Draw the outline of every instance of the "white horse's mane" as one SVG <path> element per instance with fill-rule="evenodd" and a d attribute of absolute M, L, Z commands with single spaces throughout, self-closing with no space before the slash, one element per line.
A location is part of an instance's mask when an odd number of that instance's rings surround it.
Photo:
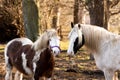
<path fill-rule="evenodd" d="M 51 29 L 46 31 L 34 42 L 33 47 L 36 51 L 39 50 L 41 50 L 48 47 L 48 42 L 50 38 L 57 35 L 57 31 L 56 33 L 55 29 Z"/>
<path fill-rule="evenodd" d="M 107 43 L 109 44 L 110 41 L 111 43 L 111 40 L 116 41 L 114 40 L 119 38 L 120 40 L 120 36 L 116 34 L 112 33 L 101 27 L 90 25 L 81 24 L 82 30 L 83 35 L 84 33 L 85 41 L 85 45 L 89 48 L 94 51 L 94 50 L 98 50 L 101 48 L 99 47 Z"/>

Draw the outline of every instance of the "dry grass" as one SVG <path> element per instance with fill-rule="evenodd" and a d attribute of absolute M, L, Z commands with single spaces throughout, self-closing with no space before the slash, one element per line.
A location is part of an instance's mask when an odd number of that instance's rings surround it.
<path fill-rule="evenodd" d="M 4 44 L 0 44 L 0 52 L 3 52 L 4 50 L 5 45 Z"/>
<path fill-rule="evenodd" d="M 69 41 L 67 40 L 64 40 L 60 41 L 60 46 L 61 50 L 67 50 L 68 49 Z"/>

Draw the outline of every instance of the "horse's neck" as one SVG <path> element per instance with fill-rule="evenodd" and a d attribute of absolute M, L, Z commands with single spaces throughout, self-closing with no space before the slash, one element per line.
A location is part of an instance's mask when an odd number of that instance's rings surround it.
<path fill-rule="evenodd" d="M 107 31 L 102 28 L 97 28 L 93 26 L 83 26 L 83 30 L 82 28 L 85 39 L 85 43 L 86 47 L 87 47 L 91 50 L 94 51 L 98 51 L 100 48 L 105 42 L 107 40 L 110 38 L 112 37 L 110 37 L 111 33 Z"/>
<path fill-rule="evenodd" d="M 36 51 L 38 50 L 41 50 L 47 48 L 48 46 L 48 41 L 49 41 L 48 37 L 44 34 L 42 35 L 41 36 L 36 42 L 35 40 L 35 44 L 34 42 L 33 46 Z"/>

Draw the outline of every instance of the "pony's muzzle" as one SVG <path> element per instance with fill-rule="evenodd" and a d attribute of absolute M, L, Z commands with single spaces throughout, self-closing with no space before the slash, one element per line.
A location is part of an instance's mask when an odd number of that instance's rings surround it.
<path fill-rule="evenodd" d="M 52 49 L 52 53 L 53 51 L 54 56 L 56 56 L 60 54 L 61 50 L 58 46 L 53 46 L 55 47 L 51 47 Z"/>

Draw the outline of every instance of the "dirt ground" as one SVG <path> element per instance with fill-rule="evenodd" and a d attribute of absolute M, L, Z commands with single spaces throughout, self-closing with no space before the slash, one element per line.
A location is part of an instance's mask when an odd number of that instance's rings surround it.
<path fill-rule="evenodd" d="M 77 55 L 71 58 L 69 58 L 66 54 L 66 52 L 62 52 L 59 56 L 55 58 L 55 62 L 54 77 L 53 75 L 54 80 L 104 80 L 104 77 L 102 72 L 96 68 L 96 66 L 94 60 L 90 60 L 89 57 L 89 56 L 88 52 L 83 51 L 79 51 Z M 4 60 L 4 56 L 3 52 L 0 52 L 0 80 L 4 80 L 5 71 Z M 23 80 L 27 80 L 26 78 Z"/>

